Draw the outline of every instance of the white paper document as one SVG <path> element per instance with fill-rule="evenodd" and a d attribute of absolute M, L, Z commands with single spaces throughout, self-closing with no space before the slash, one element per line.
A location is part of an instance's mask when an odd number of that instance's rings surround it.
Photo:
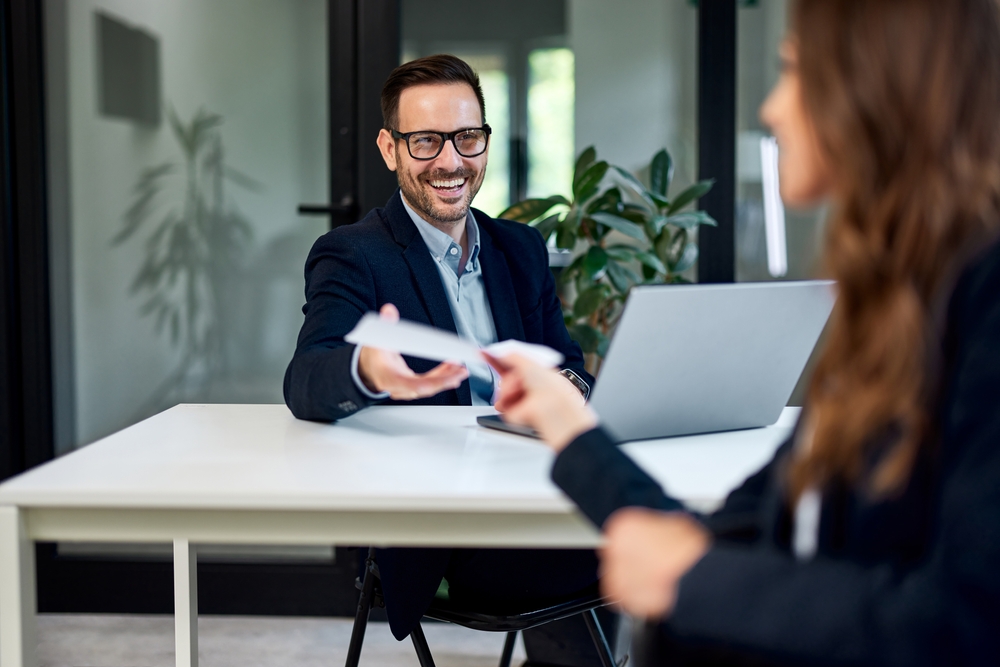
<path fill-rule="evenodd" d="M 370 312 L 363 316 L 354 329 L 345 336 L 346 341 L 354 344 L 398 352 L 405 355 L 439 361 L 455 361 L 465 363 L 483 363 L 479 347 L 472 342 L 459 338 L 456 334 L 411 321 L 391 322 L 381 319 L 377 313 Z M 548 367 L 555 367 L 565 359 L 561 353 L 546 346 L 511 340 L 507 340 L 482 348 L 493 356 L 499 358 L 515 353 Z"/>

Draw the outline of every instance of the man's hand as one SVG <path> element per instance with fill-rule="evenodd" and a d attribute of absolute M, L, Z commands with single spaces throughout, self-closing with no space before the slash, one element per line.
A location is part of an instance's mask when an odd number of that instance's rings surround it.
<path fill-rule="evenodd" d="M 682 512 L 662 512 L 631 507 L 618 510 L 605 522 L 604 529 L 606 541 L 599 553 L 601 560 L 601 587 L 604 595 L 615 600 L 618 606 L 630 615 L 641 618 L 660 619 L 670 615 L 675 605 L 680 578 L 701 559 L 711 546 L 711 534 L 697 521 Z"/>
<path fill-rule="evenodd" d="M 468 371 L 464 365 L 448 362 L 444 362 L 422 375 L 413 372 L 399 353 L 367 347 L 362 347 L 359 354 L 358 373 L 368 389 L 374 392 L 388 392 L 391 399 L 402 400 L 412 400 L 435 395 L 445 390 L 458 387 L 468 376 Z M 399 312 L 393 304 L 385 304 L 380 310 L 380 317 L 394 322 L 399 320 Z"/>

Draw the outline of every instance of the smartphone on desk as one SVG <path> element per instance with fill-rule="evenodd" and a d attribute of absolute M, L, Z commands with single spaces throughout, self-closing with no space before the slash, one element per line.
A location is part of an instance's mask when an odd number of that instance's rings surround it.
<path fill-rule="evenodd" d="M 527 426 L 523 426 L 506 422 L 502 419 L 501 415 L 485 415 L 477 417 L 477 423 L 481 426 L 488 428 L 524 436 L 536 439 L 540 439 L 539 434 L 533 429 Z"/>

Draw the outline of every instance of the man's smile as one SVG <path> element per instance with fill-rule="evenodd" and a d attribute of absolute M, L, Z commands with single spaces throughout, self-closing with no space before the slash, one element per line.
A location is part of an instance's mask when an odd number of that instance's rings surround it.
<path fill-rule="evenodd" d="M 468 177 L 456 177 L 458 178 L 440 179 L 430 179 L 425 182 L 438 194 L 448 198 L 453 198 L 462 194 L 468 181 Z"/>

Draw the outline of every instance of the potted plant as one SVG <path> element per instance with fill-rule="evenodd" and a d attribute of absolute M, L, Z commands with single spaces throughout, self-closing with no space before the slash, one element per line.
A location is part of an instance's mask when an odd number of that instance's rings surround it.
<path fill-rule="evenodd" d="M 595 147 L 588 147 L 579 157 L 575 165 L 571 201 L 560 195 L 524 200 L 509 207 L 499 217 L 532 224 L 548 242 L 553 238 L 556 247 L 576 251 L 575 258 L 558 276 L 565 321 L 570 334 L 588 356 L 588 367 L 596 372 L 604 355 L 630 289 L 636 284 L 689 283 L 682 274 L 694 264 L 699 254 L 693 232 L 701 225 L 717 225 L 705 211 L 687 210 L 711 189 L 714 181 L 705 180 L 688 187 L 671 199 L 668 194 L 674 171 L 672 158 L 664 148 L 655 154 L 650 165 L 650 183 L 648 187 L 626 170 L 597 159 Z"/>

